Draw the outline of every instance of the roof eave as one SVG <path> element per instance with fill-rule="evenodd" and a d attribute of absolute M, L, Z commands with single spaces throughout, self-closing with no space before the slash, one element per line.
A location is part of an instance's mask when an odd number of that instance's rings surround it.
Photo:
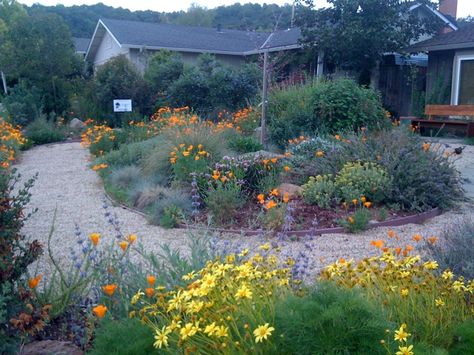
<path fill-rule="evenodd" d="M 300 44 L 294 44 L 292 45 L 282 46 L 266 48 L 261 48 L 254 50 L 245 52 L 244 55 L 248 56 L 249 55 L 261 54 L 267 52 L 273 52 L 291 50 L 297 49 L 301 49 L 303 46 Z"/>
<path fill-rule="evenodd" d="M 448 44 L 438 45 L 424 46 L 420 47 L 416 47 L 410 50 L 411 53 L 420 52 L 426 52 L 441 51 L 446 50 L 465 49 L 474 48 L 474 42 L 465 42 L 467 43 Z"/>
<path fill-rule="evenodd" d="M 165 46 L 154 46 L 144 45 L 126 44 L 122 44 L 122 48 L 137 49 L 162 50 L 166 50 L 182 52 L 197 53 L 206 53 L 226 55 L 237 56 L 244 56 L 245 52 L 224 51 L 222 50 L 199 49 L 195 48 L 185 48 Z"/>

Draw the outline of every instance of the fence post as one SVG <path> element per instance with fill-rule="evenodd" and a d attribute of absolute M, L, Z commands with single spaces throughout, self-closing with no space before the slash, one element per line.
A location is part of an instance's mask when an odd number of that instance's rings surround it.
<path fill-rule="evenodd" d="M 262 104 L 262 109 L 261 128 L 261 132 L 260 143 L 263 145 L 264 149 L 267 149 L 266 125 L 267 114 L 268 92 L 268 50 L 264 52 L 263 76 L 263 81 Z"/>

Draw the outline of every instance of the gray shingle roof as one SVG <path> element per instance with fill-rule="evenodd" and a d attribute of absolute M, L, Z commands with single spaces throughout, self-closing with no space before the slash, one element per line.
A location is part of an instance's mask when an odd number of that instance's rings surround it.
<path fill-rule="evenodd" d="M 73 40 L 74 45 L 76 52 L 81 53 L 86 53 L 89 45 L 90 39 L 91 38 L 80 38 L 74 37 Z"/>
<path fill-rule="evenodd" d="M 245 31 L 222 29 L 219 31 L 214 28 L 197 27 L 166 24 L 160 24 L 130 21 L 103 19 L 101 20 L 119 42 L 124 46 L 139 47 L 144 46 L 162 48 L 167 48 L 186 49 L 200 51 L 242 53 L 254 50 L 262 45 L 268 37 L 270 33 Z"/>
<path fill-rule="evenodd" d="M 301 30 L 298 28 L 292 28 L 292 29 L 276 31 L 269 36 L 267 40 L 260 49 L 268 49 L 282 47 L 286 47 L 291 46 L 298 45 L 301 37 Z"/>
<path fill-rule="evenodd" d="M 447 50 L 453 49 L 474 48 L 474 24 L 469 24 L 455 31 L 444 34 L 439 35 L 432 38 L 428 40 L 421 42 L 407 48 L 407 51 L 412 52 L 430 51 Z"/>

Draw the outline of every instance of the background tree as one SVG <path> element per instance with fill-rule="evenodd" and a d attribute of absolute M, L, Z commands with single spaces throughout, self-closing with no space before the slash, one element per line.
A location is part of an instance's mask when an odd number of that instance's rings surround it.
<path fill-rule="evenodd" d="M 20 16 L 8 29 L 3 38 L 3 42 L 0 46 L 0 65 L 7 74 L 7 79 L 13 84 L 24 82 L 28 86 L 39 90 L 41 97 L 41 103 L 37 103 L 48 113 L 53 111 L 60 113 L 69 107 L 69 93 L 68 80 L 75 75 L 80 74 L 82 65 L 78 56 L 76 55 L 68 28 L 59 16 L 51 14 L 38 14 L 33 16 Z"/>
<path fill-rule="evenodd" d="M 144 75 L 144 77 L 148 84 L 152 95 L 152 100 L 155 106 L 164 106 L 168 104 L 167 92 L 171 84 L 180 77 L 184 70 L 184 65 L 181 55 L 175 52 L 162 50 L 151 57 Z"/>
<path fill-rule="evenodd" d="M 325 52 L 326 60 L 345 70 L 358 72 L 360 83 L 368 84 L 370 79 L 370 72 L 384 53 L 396 52 L 407 46 L 413 41 L 428 33 L 434 33 L 441 24 L 430 19 L 425 20 L 409 9 L 413 1 L 403 0 L 327 0 L 331 7 L 315 10 L 315 0 L 303 0 L 313 11 L 303 11 L 298 21 L 303 31 L 303 43 L 308 46 L 316 48 Z M 428 0 L 419 1 L 429 6 L 435 6 Z"/>
<path fill-rule="evenodd" d="M 114 58 L 98 68 L 94 80 L 94 93 L 99 107 L 103 114 L 103 118 L 109 118 L 112 124 L 117 125 L 121 124 L 117 116 L 113 114 L 113 99 L 131 99 L 133 103 L 134 112 L 142 114 L 149 113 L 149 92 L 145 82 L 141 75 L 129 60 L 125 56 L 121 55 Z"/>
<path fill-rule="evenodd" d="M 214 17 L 214 13 L 206 8 L 202 7 L 195 3 L 192 3 L 188 10 L 179 17 L 177 18 L 176 23 L 182 25 L 196 26 L 211 27 L 213 23 Z"/>

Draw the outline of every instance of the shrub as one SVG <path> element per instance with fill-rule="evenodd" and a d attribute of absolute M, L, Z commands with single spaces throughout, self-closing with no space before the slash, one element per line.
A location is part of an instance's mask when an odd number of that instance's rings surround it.
<path fill-rule="evenodd" d="M 330 174 L 338 174 L 347 163 L 360 161 L 373 164 L 382 168 L 390 179 L 391 183 L 384 193 L 385 198 L 384 202 L 408 211 L 423 211 L 438 207 L 445 209 L 454 206 L 462 197 L 462 185 L 460 175 L 453 164 L 453 160 L 446 153 L 441 145 L 435 144 L 423 144 L 419 137 L 401 127 L 396 129 L 368 132 L 362 131 L 358 133 L 345 134 L 325 138 L 335 143 L 334 149 L 330 146 L 319 155 L 294 155 L 290 155 L 290 163 L 294 168 L 290 176 L 294 178 L 297 183 L 303 183 L 311 176 Z"/>
<path fill-rule="evenodd" d="M 348 217 L 347 219 L 343 219 L 339 220 L 339 224 L 345 228 L 351 233 L 357 233 L 362 231 L 367 230 L 370 221 L 372 216 L 369 210 L 365 208 L 360 208 L 355 211 L 353 215 Z"/>
<path fill-rule="evenodd" d="M 380 344 L 380 340 L 384 338 L 385 330 L 392 327 L 381 307 L 366 299 L 363 293 L 353 290 L 345 290 L 332 285 L 320 283 L 315 286 L 304 297 L 291 296 L 277 303 L 275 314 L 275 327 L 281 336 L 276 337 L 279 353 L 288 354 L 386 354 L 385 350 Z"/>
<path fill-rule="evenodd" d="M 472 317 L 473 306 L 470 301 L 474 287 L 474 282 L 455 277 L 451 271 L 445 270 L 440 275 L 437 271 L 439 265 L 434 261 L 422 261 L 420 256 L 411 256 L 409 247 L 390 249 L 385 248 L 382 239 L 370 243 L 383 250 L 383 254 L 377 257 L 367 258 L 356 262 L 341 260 L 325 268 L 321 274 L 322 280 L 329 280 L 347 288 L 361 288 L 368 299 L 377 302 L 386 308 L 391 320 L 399 324 L 406 323 L 413 332 L 413 341 L 448 348 L 453 340 L 453 331 L 457 325 Z"/>
<path fill-rule="evenodd" d="M 426 248 L 431 256 L 437 261 L 442 269 L 450 269 L 456 274 L 464 277 L 468 279 L 474 279 L 474 223 L 469 221 L 451 226 L 447 231 L 444 232 L 440 243 L 433 243 L 429 242 L 426 244 Z"/>
<path fill-rule="evenodd" d="M 26 275 L 31 264 L 37 260 L 42 253 L 42 245 L 36 240 L 29 240 L 21 231 L 25 222 L 32 214 L 25 209 L 31 197 L 30 191 L 37 176 L 27 180 L 22 186 L 18 186 L 20 175 L 9 171 L 7 166 L 0 164 L 0 171 L 0 271 L 0 353 L 14 353 L 21 340 L 42 330 L 48 318 L 48 308 L 43 309 L 37 306 L 37 302 L 32 293 L 32 287 L 26 287 Z M 0 146 L 2 152 L 9 151 L 9 156 L 14 157 L 17 147 L 20 147 L 24 139 L 18 130 L 0 120 L 0 135 L 2 139 Z M 5 163 L 2 156 L 0 154 L 0 163 Z"/>
<path fill-rule="evenodd" d="M 4 98 L 2 102 L 8 112 L 13 118 L 14 124 L 25 125 L 41 117 L 43 106 L 43 97 L 40 89 L 25 80 L 20 80 L 10 91 L 9 95 Z"/>
<path fill-rule="evenodd" d="M 184 219 L 184 214 L 182 210 L 178 207 L 173 205 L 169 205 L 171 206 L 166 207 L 162 216 L 160 220 L 160 226 L 161 226 L 165 228 L 173 228 L 179 225 Z"/>
<path fill-rule="evenodd" d="M 281 146 L 285 146 L 289 139 L 305 134 L 313 134 L 319 132 L 339 133 L 346 130 L 355 131 L 363 127 L 374 129 L 386 127 L 391 123 L 386 117 L 379 96 L 374 90 L 357 85 L 354 81 L 347 79 L 339 79 L 332 81 L 315 81 L 305 85 L 292 87 L 274 91 L 270 96 L 269 115 L 269 134 L 273 141 Z"/>
<path fill-rule="evenodd" d="M 310 177 L 309 181 L 304 185 L 302 186 L 303 190 L 302 194 L 305 202 L 309 204 L 313 204 L 317 205 L 322 208 L 330 208 L 335 199 L 336 187 L 332 175 L 319 175 L 315 177 Z"/>
<path fill-rule="evenodd" d="M 150 58 L 149 62 L 144 74 L 144 77 L 148 84 L 153 94 L 152 100 L 156 107 L 164 107 L 170 105 L 170 99 L 168 96 L 168 89 L 173 82 L 179 79 L 184 70 L 184 64 L 181 55 L 176 52 L 172 52 L 163 50 L 160 50 Z"/>
<path fill-rule="evenodd" d="M 133 65 L 123 54 L 112 59 L 99 67 L 94 77 L 95 91 L 95 96 L 99 107 L 103 110 L 105 118 L 109 118 L 111 126 L 120 126 L 121 122 L 118 115 L 112 115 L 112 104 L 114 99 L 121 98 L 131 98 L 133 104 L 134 112 L 138 112 L 143 114 L 147 113 L 149 102 L 148 92 L 146 84 L 141 75 Z"/>
<path fill-rule="evenodd" d="M 242 194 L 241 187 L 236 183 L 232 181 L 224 183 L 219 181 L 216 186 L 211 186 L 208 191 L 204 201 L 214 222 L 221 225 L 223 222 L 232 220 L 234 216 L 238 213 L 240 208 L 245 204 L 245 198 Z"/>
<path fill-rule="evenodd" d="M 263 145 L 255 138 L 251 136 L 247 136 L 235 135 L 229 142 L 229 148 L 238 153 L 249 153 L 258 151 L 263 150 Z"/>
<path fill-rule="evenodd" d="M 41 115 L 40 117 L 34 120 L 26 127 L 25 132 L 25 136 L 35 144 L 39 145 L 44 144 L 56 142 L 64 140 L 66 136 L 65 128 L 57 125 L 50 119 L 48 120 L 45 115 Z"/>
<path fill-rule="evenodd" d="M 149 354 L 154 352 L 153 343 L 153 334 L 150 328 L 135 319 L 129 319 L 125 318 L 117 321 L 106 320 L 96 330 L 96 335 L 90 353 L 91 355 L 122 354 Z"/>
<path fill-rule="evenodd" d="M 337 175 L 334 182 L 339 190 L 340 195 L 347 203 L 354 199 L 358 199 L 362 196 L 366 197 L 370 200 L 376 202 L 381 202 L 384 198 L 386 191 L 390 189 L 391 180 L 385 169 L 376 163 L 357 161 L 359 162 L 350 162 L 346 163 Z"/>

